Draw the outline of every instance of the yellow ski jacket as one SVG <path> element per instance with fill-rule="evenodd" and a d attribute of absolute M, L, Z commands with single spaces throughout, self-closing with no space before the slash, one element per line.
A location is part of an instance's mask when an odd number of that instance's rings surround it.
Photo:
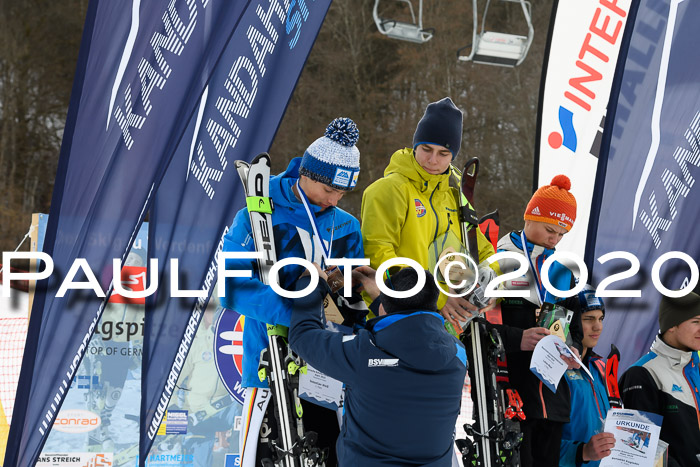
<path fill-rule="evenodd" d="M 361 208 L 361 225 L 365 254 L 370 260 L 370 265 L 375 269 L 388 259 L 399 257 L 408 257 L 418 262 L 426 269 L 431 270 L 429 246 L 449 230 L 453 232 L 457 239 L 461 239 L 461 229 L 458 216 L 458 189 L 449 186 L 450 174 L 433 175 L 426 172 L 415 159 L 412 148 L 404 148 L 394 153 L 384 173 L 384 177 L 374 182 L 364 191 Z M 494 254 L 493 246 L 477 228 L 479 263 Z M 438 309 L 442 308 L 447 300 L 447 296 L 441 293 L 438 303 Z"/>

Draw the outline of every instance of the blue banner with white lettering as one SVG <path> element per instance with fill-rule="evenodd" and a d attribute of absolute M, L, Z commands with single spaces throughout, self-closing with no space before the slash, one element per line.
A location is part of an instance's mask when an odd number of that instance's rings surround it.
<path fill-rule="evenodd" d="M 89 5 L 60 155 L 44 249 L 53 259 L 56 268 L 48 280 L 38 281 L 4 465 L 34 465 L 73 379 L 104 308 L 103 290 L 108 296 L 112 277 L 112 258 L 124 260 L 155 191 L 219 58 L 248 2 L 197 0 L 102 1 L 92 0 Z"/>
<path fill-rule="evenodd" d="M 639 292 L 641 297 L 612 298 L 606 301 L 607 308 L 604 331 L 598 346 L 599 353 L 606 355 L 612 342 L 622 350 L 621 370 L 626 368 L 647 352 L 658 331 L 658 309 L 662 287 L 672 290 L 695 286 L 688 263 L 696 263 L 700 256 L 696 221 L 700 216 L 700 187 L 695 183 L 700 174 L 700 89 L 697 78 L 700 74 L 700 50 L 697 46 L 700 39 L 700 3 L 689 0 L 642 0 L 633 15 L 634 27 L 630 36 L 627 52 L 621 58 L 610 108 L 612 112 L 606 122 L 603 145 L 606 168 L 597 175 L 599 220 L 592 226 L 591 237 L 596 239 L 595 249 L 587 252 L 596 263 L 593 271 L 594 283 L 605 284 L 610 291 L 619 295 L 625 290 L 632 294 Z M 637 272 L 630 260 L 620 258 L 607 260 L 603 255 L 617 251 L 629 252 L 638 257 L 640 268 Z"/>
<path fill-rule="evenodd" d="M 244 206 L 244 192 L 234 164 L 235 160 L 250 160 L 259 153 L 268 151 L 304 65 L 330 5 L 330 0 L 258 0 L 250 3 L 198 105 L 198 111 L 188 126 L 159 189 L 150 218 L 149 249 L 159 260 L 160 290 L 147 303 L 143 366 L 140 458 L 144 460 L 162 421 L 205 306 L 217 280 L 217 253 L 221 250 L 223 238 L 237 211 Z M 217 339 L 224 341 L 214 349 L 220 376 L 233 397 L 242 402 L 243 392 L 235 360 L 239 355 L 224 350 L 234 348 L 238 320 L 223 315 L 217 326 Z M 174 290 L 170 289 L 171 276 L 177 277 L 179 290 L 199 291 L 200 297 L 174 298 Z M 177 273 L 171 266 L 171 259 L 179 260 Z"/>

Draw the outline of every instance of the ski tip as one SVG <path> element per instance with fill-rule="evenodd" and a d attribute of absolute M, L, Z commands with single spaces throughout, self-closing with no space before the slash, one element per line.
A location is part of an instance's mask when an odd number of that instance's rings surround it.
<path fill-rule="evenodd" d="M 462 171 L 463 177 L 475 178 L 478 173 L 479 167 L 479 161 L 478 157 L 472 157 L 465 165 Z"/>
<path fill-rule="evenodd" d="M 261 161 L 267 165 L 267 167 L 271 165 L 270 161 L 270 157 L 268 153 L 264 152 L 254 157 L 250 163 L 246 161 L 242 160 L 238 160 L 234 161 L 234 165 L 239 172 L 242 169 L 249 169 L 253 165 L 260 163 Z"/>
<path fill-rule="evenodd" d="M 252 160 L 251 164 L 255 164 L 260 162 L 261 160 L 265 160 L 267 163 L 267 165 L 270 165 L 270 157 L 268 153 L 264 152 L 263 152 L 254 157 L 256 158 Z"/>
<path fill-rule="evenodd" d="M 249 164 L 245 161 L 241 160 L 238 160 L 234 161 L 234 166 L 235 166 L 237 170 L 240 170 L 242 168 L 248 168 L 249 166 Z"/>
<path fill-rule="evenodd" d="M 611 344 L 611 348 L 607 358 L 609 359 L 613 357 L 618 357 L 619 360 L 620 354 L 619 349 L 613 344 Z"/>

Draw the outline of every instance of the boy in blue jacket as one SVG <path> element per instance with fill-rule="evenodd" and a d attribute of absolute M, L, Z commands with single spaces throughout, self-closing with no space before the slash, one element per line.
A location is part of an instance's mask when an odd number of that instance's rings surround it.
<path fill-rule="evenodd" d="M 350 118 L 337 118 L 329 124 L 324 135 L 312 143 L 301 158 L 292 159 L 286 171 L 270 179 L 270 196 L 275 204 L 272 216 L 274 241 L 278 260 L 293 257 L 321 263 L 324 258 L 364 258 L 359 222 L 355 217 L 336 206 L 344 194 L 355 188 L 360 169 L 360 155 L 356 145 L 360 132 Z M 269 286 L 260 281 L 255 260 L 226 260 L 227 270 L 253 270 L 253 278 L 227 278 L 225 282 L 225 296 L 221 301 L 223 307 L 235 310 L 245 316 L 242 386 L 246 388 L 243 411 L 244 417 L 241 433 L 241 467 L 260 465 L 260 459 L 270 456 L 268 444 L 263 441 L 275 432 L 274 417 L 266 417 L 267 406 L 271 398 L 266 380 L 260 381 L 257 375 L 260 353 L 268 344 L 266 324 L 289 326 L 293 300 L 280 296 Z M 337 417 L 334 411 L 302 401 L 305 429 L 318 433 L 318 448 L 330 448 L 326 466 L 333 466 L 335 462 L 334 444 L 339 432 Z M 248 210 L 245 208 L 238 212 L 224 240 L 223 250 L 227 252 L 253 252 L 256 248 L 252 235 Z M 299 265 L 289 265 L 279 271 L 279 285 L 286 290 L 292 290 L 299 277 L 305 269 Z"/>
<path fill-rule="evenodd" d="M 342 428 L 337 444 L 338 462 L 341 467 L 408 466 L 450 467 L 452 463 L 454 433 L 466 370 L 466 353 L 462 343 L 445 331 L 444 320 L 437 310 L 439 290 L 430 273 L 425 271 L 426 279 L 425 286 L 409 298 L 394 298 L 381 293 L 380 316 L 367 322 L 366 328 L 351 337 L 325 330 L 323 320 L 323 299 L 329 290 L 325 280 L 320 280 L 314 291 L 305 297 L 295 300 L 289 337 L 291 347 L 310 364 L 324 373 L 345 383 L 346 393 Z M 409 291 L 417 284 L 418 274 L 413 268 L 405 268 L 388 278 L 385 284 L 392 290 Z M 304 289 L 311 279 L 307 276 L 300 279 L 296 289 Z M 370 296 L 376 297 L 377 290 L 372 291 L 366 281 L 362 281 Z"/>
<path fill-rule="evenodd" d="M 578 296 L 581 307 L 581 322 L 583 333 L 582 346 L 582 360 L 593 376 L 592 380 L 583 369 L 569 369 L 565 374 L 571 397 L 570 422 L 564 425 L 560 451 L 560 467 L 598 466 L 602 458 L 609 456 L 615 444 L 614 434 L 602 432 L 604 421 L 610 408 L 605 379 L 605 360 L 593 351 L 602 332 L 605 309 L 602 299 L 595 296 L 595 289 L 587 284 Z"/>

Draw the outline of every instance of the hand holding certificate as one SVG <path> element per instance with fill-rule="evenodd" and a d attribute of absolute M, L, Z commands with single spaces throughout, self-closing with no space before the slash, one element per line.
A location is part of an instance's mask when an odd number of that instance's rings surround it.
<path fill-rule="evenodd" d="M 663 417 L 657 414 L 627 409 L 611 409 L 608 413 L 605 423 L 605 431 L 615 435 L 615 444 L 610 455 L 601 460 L 600 467 L 636 466 L 643 467 L 650 467 L 654 466 L 661 425 Z"/>
<path fill-rule="evenodd" d="M 578 365 L 592 378 L 589 371 L 582 363 L 576 354 L 562 340 L 558 335 L 549 335 L 540 340 L 534 350 L 530 365 L 530 369 L 551 391 L 556 393 L 559 382 L 566 371 L 571 365 Z"/>

